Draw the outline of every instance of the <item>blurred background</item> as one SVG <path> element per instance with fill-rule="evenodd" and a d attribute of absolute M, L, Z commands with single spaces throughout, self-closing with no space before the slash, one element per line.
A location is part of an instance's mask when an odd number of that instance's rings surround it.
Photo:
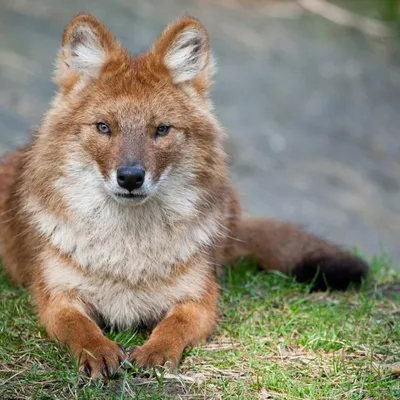
<path fill-rule="evenodd" d="M 369 255 L 385 250 L 399 266 L 400 258 L 400 0 L 77 0 L 0 0 L 0 154 L 4 153 L 25 143 L 30 132 L 38 125 L 55 89 L 51 81 L 53 65 L 64 26 L 78 12 L 90 12 L 105 22 L 133 54 L 142 51 L 152 43 L 168 22 L 186 13 L 197 16 L 210 32 L 212 45 L 219 65 L 212 94 L 218 116 L 229 132 L 226 147 L 231 159 L 233 181 L 240 191 L 246 213 L 253 215 L 266 215 L 302 224 L 310 231 L 358 249 Z"/>

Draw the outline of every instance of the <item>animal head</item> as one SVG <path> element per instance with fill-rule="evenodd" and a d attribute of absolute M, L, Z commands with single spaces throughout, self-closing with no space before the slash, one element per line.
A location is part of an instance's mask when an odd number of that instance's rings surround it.
<path fill-rule="evenodd" d="M 49 170 L 42 168 L 36 179 L 69 191 L 72 197 L 105 197 L 122 206 L 138 206 L 155 197 L 177 202 L 191 196 L 191 203 L 200 197 L 195 194 L 212 190 L 225 176 L 225 156 L 221 146 L 222 131 L 212 113 L 212 108 L 208 96 L 213 70 L 213 63 L 210 51 L 208 34 L 200 22 L 193 17 L 183 17 L 168 26 L 148 51 L 137 56 L 130 55 L 103 24 L 91 15 L 79 15 L 72 19 L 65 30 L 55 72 L 55 81 L 60 88 L 45 119 L 34 147 L 36 163 L 46 164 Z"/>

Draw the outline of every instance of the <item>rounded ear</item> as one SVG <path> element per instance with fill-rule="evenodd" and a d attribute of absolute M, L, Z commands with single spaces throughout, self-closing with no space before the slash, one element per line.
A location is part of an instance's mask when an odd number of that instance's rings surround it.
<path fill-rule="evenodd" d="M 91 79 L 94 79 L 98 77 L 102 68 L 113 52 L 119 50 L 119 45 L 111 32 L 98 20 L 94 17 L 88 14 L 80 14 L 72 19 L 67 26 L 64 32 L 62 40 L 62 45 L 59 54 L 55 74 L 55 82 L 62 87 L 70 87 L 79 81 L 82 86 Z"/>
<path fill-rule="evenodd" d="M 203 88 L 208 88 L 211 84 L 211 80 L 214 70 L 214 63 L 211 55 L 208 36 L 207 32 L 201 23 L 196 19 L 192 17 L 183 17 L 169 25 L 153 45 L 152 52 L 167 69 L 172 79 L 173 83 L 178 84 L 187 82 L 191 82 Z"/>

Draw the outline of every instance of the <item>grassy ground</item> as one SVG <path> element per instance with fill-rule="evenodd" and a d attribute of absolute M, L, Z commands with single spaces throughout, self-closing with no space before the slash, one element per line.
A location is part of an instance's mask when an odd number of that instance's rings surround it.
<path fill-rule="evenodd" d="M 309 293 L 308 288 L 297 284 L 290 278 L 277 274 L 258 272 L 248 263 L 243 263 L 222 278 L 221 323 L 209 344 L 204 347 L 187 350 L 178 377 L 161 371 L 142 372 L 132 369 L 107 382 L 91 382 L 78 374 L 67 351 L 46 338 L 45 332 L 38 324 L 29 301 L 29 293 L 24 289 L 11 287 L 4 274 L 0 273 L 0 399 L 123 399 L 127 398 L 154 399 L 162 398 L 251 399 L 400 399 L 399 361 L 400 356 L 400 275 L 390 269 L 383 256 L 373 261 L 373 272 L 360 291 L 350 290 L 344 293 Z M 143 343 L 145 334 L 126 331 L 110 335 L 126 346 Z"/>

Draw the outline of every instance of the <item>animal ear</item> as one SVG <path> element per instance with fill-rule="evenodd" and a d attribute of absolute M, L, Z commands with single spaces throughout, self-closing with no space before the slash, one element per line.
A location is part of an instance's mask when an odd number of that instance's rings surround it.
<path fill-rule="evenodd" d="M 80 14 L 71 20 L 65 29 L 59 54 L 55 74 L 55 82 L 64 87 L 72 86 L 79 81 L 82 84 L 98 77 L 102 68 L 113 52 L 119 48 L 119 45 L 111 32 L 99 21 L 93 16 L 86 14 Z"/>
<path fill-rule="evenodd" d="M 209 40 L 207 32 L 201 23 L 196 19 L 192 17 L 183 17 L 168 26 L 158 39 L 154 45 L 152 51 L 155 54 L 168 70 L 174 84 L 179 84 L 187 82 L 192 82 L 203 88 L 209 87 L 211 83 L 211 79 L 213 72 L 214 63 L 210 53 Z"/>

